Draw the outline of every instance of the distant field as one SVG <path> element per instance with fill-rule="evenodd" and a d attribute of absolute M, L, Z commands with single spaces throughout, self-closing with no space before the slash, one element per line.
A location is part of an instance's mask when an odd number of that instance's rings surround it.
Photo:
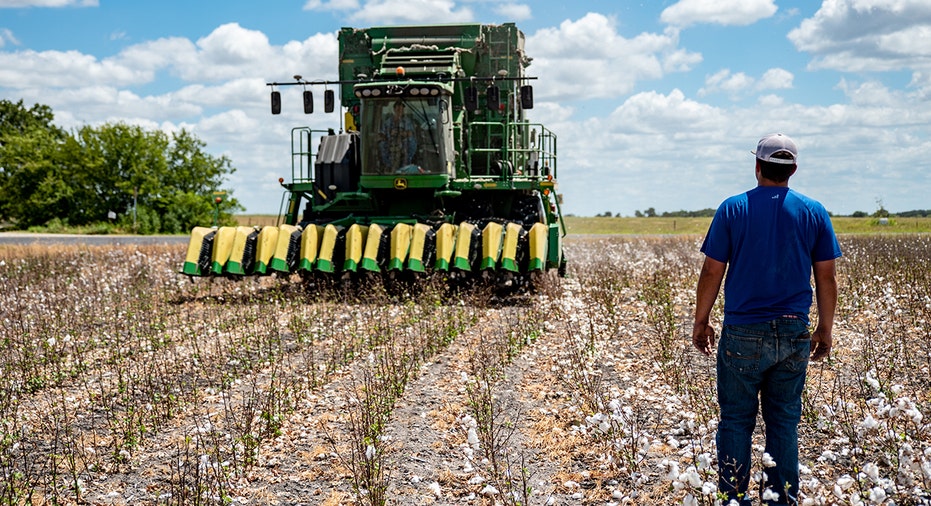
<path fill-rule="evenodd" d="M 662 217 L 646 218 L 622 217 L 573 217 L 565 217 L 565 223 L 570 234 L 704 234 L 712 218 L 666 218 Z M 880 224 L 876 218 L 834 217 L 833 222 L 837 233 L 859 234 L 876 233 L 902 233 L 931 232 L 931 217 L 905 218 L 889 218 L 888 224 Z M 250 226 L 276 225 L 277 217 L 273 215 L 239 215 L 238 219 L 239 225 Z"/>

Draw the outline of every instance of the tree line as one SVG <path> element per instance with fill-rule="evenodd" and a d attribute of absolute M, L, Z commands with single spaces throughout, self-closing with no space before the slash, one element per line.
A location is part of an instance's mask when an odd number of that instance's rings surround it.
<path fill-rule="evenodd" d="M 53 124 L 54 114 L 49 106 L 36 104 L 29 108 L 21 101 L 0 100 L 0 223 L 20 229 L 55 226 L 78 227 L 98 225 L 105 231 L 113 228 L 140 233 L 183 233 L 198 225 L 211 225 L 217 217 L 221 224 L 233 223 L 233 213 L 242 209 L 230 190 L 222 189 L 227 176 L 235 172 L 227 156 L 214 157 L 205 151 L 205 143 L 185 129 L 170 134 L 124 123 L 109 123 L 99 126 L 85 126 L 69 132 Z"/>
<path fill-rule="evenodd" d="M 689 211 L 683 210 L 668 212 L 657 213 L 655 208 L 651 207 L 644 210 L 635 210 L 634 217 L 713 217 L 715 213 L 715 209 L 711 208 L 703 209 L 695 211 Z M 620 212 L 614 215 L 609 211 L 600 214 L 596 214 L 595 217 L 621 217 Z"/>

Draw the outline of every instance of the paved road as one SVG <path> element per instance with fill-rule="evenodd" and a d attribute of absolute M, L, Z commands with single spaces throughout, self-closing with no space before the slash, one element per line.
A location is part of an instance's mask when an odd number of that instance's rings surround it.
<path fill-rule="evenodd" d="M 59 244 L 78 244 L 97 245 L 120 244 L 175 244 L 182 245 L 187 244 L 189 237 L 180 235 L 174 236 L 146 236 L 124 235 L 94 235 L 29 233 L 21 232 L 1 232 L 0 237 L 0 245 L 4 244 L 17 245 L 44 244 L 50 245 Z"/>

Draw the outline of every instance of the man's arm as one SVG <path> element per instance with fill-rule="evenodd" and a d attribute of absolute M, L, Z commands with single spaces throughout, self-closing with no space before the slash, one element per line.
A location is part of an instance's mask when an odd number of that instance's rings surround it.
<path fill-rule="evenodd" d="M 710 315 L 724 276 L 727 264 L 706 256 L 700 275 L 696 292 L 696 309 L 692 337 L 693 345 L 701 352 L 707 356 L 711 356 L 711 349 L 714 345 L 715 337 L 714 329 L 710 324 Z"/>
<path fill-rule="evenodd" d="M 816 300 L 818 312 L 818 321 L 817 326 L 812 336 L 812 360 L 820 360 L 829 355 L 833 344 L 832 331 L 837 300 L 837 286 L 835 268 L 835 259 L 813 263 L 813 268 L 815 284 Z"/>

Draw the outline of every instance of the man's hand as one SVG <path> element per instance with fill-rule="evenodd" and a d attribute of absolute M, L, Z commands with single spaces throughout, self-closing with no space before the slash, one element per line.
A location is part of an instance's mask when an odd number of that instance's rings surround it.
<path fill-rule="evenodd" d="M 706 356 L 710 356 L 715 343 L 715 332 L 713 327 L 709 324 L 711 312 L 726 270 L 726 263 L 718 261 L 706 256 L 701 271 L 696 292 L 696 305 L 692 339 L 693 345 Z"/>
<path fill-rule="evenodd" d="M 818 361 L 828 356 L 832 348 L 833 343 L 832 336 L 830 331 L 823 331 L 819 329 L 816 329 L 811 338 L 812 351 L 811 354 L 811 360 Z"/>
<path fill-rule="evenodd" d="M 712 349 L 715 344 L 715 331 L 711 324 L 695 322 L 693 326 L 692 341 L 694 346 L 702 353 L 707 356 L 712 355 Z"/>
<path fill-rule="evenodd" d="M 813 270 L 816 289 L 816 300 L 818 312 L 818 324 L 812 336 L 812 347 L 811 360 L 820 360 L 829 355 L 833 344 L 832 331 L 837 300 L 837 286 L 834 259 L 813 263 Z"/>

